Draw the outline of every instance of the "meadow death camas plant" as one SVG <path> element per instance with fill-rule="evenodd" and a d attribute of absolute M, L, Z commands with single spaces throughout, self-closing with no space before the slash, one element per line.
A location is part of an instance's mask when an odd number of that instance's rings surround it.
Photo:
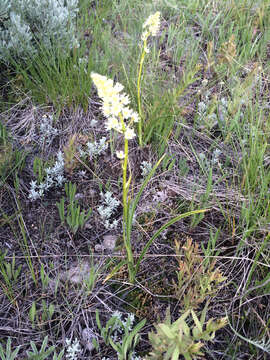
<path fill-rule="evenodd" d="M 115 130 L 124 136 L 124 151 L 117 152 L 116 155 L 122 160 L 123 178 L 123 192 L 122 196 L 123 202 L 123 240 L 127 253 L 128 263 L 130 276 L 132 283 L 135 277 L 130 275 L 135 272 L 130 269 L 134 269 L 134 262 L 129 235 L 131 230 L 129 226 L 129 219 L 134 218 L 129 212 L 129 207 L 128 194 L 131 181 L 131 174 L 129 175 L 129 179 L 127 179 L 128 158 L 128 141 L 136 137 L 136 135 L 132 126 L 134 122 L 139 122 L 139 117 L 137 113 L 128 107 L 130 100 L 128 96 L 122 92 L 124 86 L 119 83 L 114 84 L 113 80 L 109 79 L 105 76 L 92 72 L 91 77 L 97 89 L 99 97 L 103 100 L 102 109 L 103 114 L 107 119 L 105 126 L 108 131 Z"/>
<path fill-rule="evenodd" d="M 144 247 L 139 258 L 135 264 L 132 248 L 131 239 L 131 233 L 136 207 L 144 189 L 164 157 L 164 156 L 156 163 L 145 178 L 137 195 L 132 200 L 129 196 L 129 190 L 132 178 L 132 174 L 130 169 L 128 155 L 128 141 L 136 137 L 136 135 L 132 126 L 134 122 L 140 122 L 140 118 L 138 114 L 127 106 L 130 102 L 128 95 L 122 93 L 123 87 L 120 83 L 114 84 L 113 80 L 109 79 L 105 76 L 92 72 L 91 77 L 97 89 L 99 97 L 103 100 L 102 109 L 103 115 L 107 118 L 105 127 L 109 131 L 114 130 L 123 135 L 124 139 L 124 149 L 115 153 L 122 162 L 122 184 L 123 222 L 123 242 L 126 250 L 127 258 L 118 264 L 112 272 L 106 279 L 110 278 L 123 264 L 128 264 L 129 279 L 131 283 L 135 283 L 135 277 L 141 262 L 153 241 L 158 237 L 161 232 L 174 223 L 185 217 L 198 213 L 206 211 L 207 210 L 197 210 L 184 213 L 173 218 L 160 228 L 148 241 Z M 152 24 L 154 22 L 149 20 L 149 28 L 154 32 L 157 27 Z M 127 179 L 128 169 L 129 167 L 129 176 Z"/>

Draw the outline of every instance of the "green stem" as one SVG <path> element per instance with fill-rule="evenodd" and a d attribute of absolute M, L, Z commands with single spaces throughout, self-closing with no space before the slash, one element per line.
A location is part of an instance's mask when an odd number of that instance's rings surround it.
<path fill-rule="evenodd" d="M 124 146 L 124 150 L 125 156 L 123 164 L 123 198 L 122 196 L 123 204 L 123 239 L 127 254 L 128 265 L 129 279 L 132 284 L 135 280 L 134 263 L 130 238 L 130 236 L 128 236 L 129 232 L 128 230 L 127 232 L 128 220 L 128 193 L 129 185 L 130 181 L 127 181 L 127 177 L 128 155 L 128 141 L 129 140 L 125 139 Z M 124 120 L 123 119 L 121 115 L 120 117 L 123 129 L 125 128 Z"/>
<path fill-rule="evenodd" d="M 147 45 L 146 42 L 148 40 L 145 40 L 144 43 L 144 47 L 143 51 L 141 55 L 139 69 L 138 77 L 137 82 L 137 89 L 138 107 L 138 111 L 140 118 L 140 120 L 138 124 L 138 131 L 139 145 L 142 146 L 142 117 L 141 100 L 141 96 L 140 92 L 141 82 L 142 69 L 145 56 L 146 53 L 144 49 L 145 49 Z"/>
<path fill-rule="evenodd" d="M 124 224 L 127 224 L 127 214 L 128 216 L 127 201 L 128 190 L 127 179 L 127 170 L 128 152 L 128 140 L 125 139 L 124 150 L 125 156 L 123 164 L 123 208 Z M 124 226 L 124 234 L 126 234 L 126 226 Z"/>

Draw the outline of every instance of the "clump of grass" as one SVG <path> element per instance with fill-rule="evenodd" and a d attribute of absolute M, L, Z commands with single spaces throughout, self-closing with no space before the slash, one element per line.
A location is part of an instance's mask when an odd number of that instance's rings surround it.
<path fill-rule="evenodd" d="M 10 176 L 14 177 L 14 174 L 22 170 L 24 166 L 25 154 L 17 149 L 14 149 L 14 145 L 12 143 L 12 139 L 3 123 L 0 121 L 0 181 L 2 184 L 6 182 L 9 177 Z"/>

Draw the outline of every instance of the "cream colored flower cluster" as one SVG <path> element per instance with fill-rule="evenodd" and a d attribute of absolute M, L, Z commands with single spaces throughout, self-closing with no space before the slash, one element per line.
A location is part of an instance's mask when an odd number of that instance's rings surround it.
<path fill-rule="evenodd" d="M 120 92 L 125 88 L 119 83 L 114 84 L 113 80 L 109 79 L 105 76 L 95 73 L 91 73 L 91 77 L 98 91 L 99 97 L 103 100 L 102 111 L 104 115 L 107 119 L 106 124 L 106 129 L 109 130 L 113 129 L 119 132 L 124 134 L 125 139 L 129 140 L 134 138 L 136 135 L 133 128 L 130 125 L 134 122 L 138 122 L 139 118 L 138 114 L 127 106 L 130 102 L 129 97 L 125 94 Z M 128 124 L 124 121 L 130 119 Z"/>
<path fill-rule="evenodd" d="M 146 53 L 149 53 L 149 50 L 146 44 L 146 42 L 148 38 L 150 35 L 155 36 L 156 36 L 159 30 L 160 26 L 160 12 L 156 12 L 155 14 L 149 16 L 148 18 L 143 25 L 143 29 L 145 29 L 142 34 L 141 36 L 141 40 L 144 41 L 144 49 Z"/>

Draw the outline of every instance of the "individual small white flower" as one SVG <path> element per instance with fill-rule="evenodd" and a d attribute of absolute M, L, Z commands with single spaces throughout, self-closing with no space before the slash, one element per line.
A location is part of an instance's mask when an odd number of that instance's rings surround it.
<path fill-rule="evenodd" d="M 31 186 L 31 188 L 35 189 L 37 186 L 37 181 L 32 180 L 30 184 Z"/>
<path fill-rule="evenodd" d="M 134 138 L 136 135 L 133 129 L 129 127 L 127 127 L 124 134 L 126 140 L 130 140 Z"/>
<path fill-rule="evenodd" d="M 139 116 L 137 112 L 133 111 L 131 116 L 131 120 L 136 123 L 139 122 Z"/>
<path fill-rule="evenodd" d="M 117 118 L 115 117 L 110 117 L 109 119 L 108 117 L 106 124 L 106 128 L 107 130 L 116 129 L 116 130 L 118 129 L 120 124 L 119 123 Z"/>
<path fill-rule="evenodd" d="M 116 151 L 116 156 L 121 160 L 125 158 L 125 154 L 122 150 L 120 151 Z"/>
<path fill-rule="evenodd" d="M 148 47 L 146 45 L 144 48 L 145 53 L 147 53 L 147 55 L 150 51 Z"/>
<path fill-rule="evenodd" d="M 111 108 L 110 104 L 106 101 L 104 101 L 102 107 L 102 111 L 105 117 L 109 117 L 111 114 Z"/>
<path fill-rule="evenodd" d="M 126 107 L 122 109 L 122 114 L 124 118 L 125 119 L 126 119 L 130 118 L 133 112 L 130 108 Z"/>
<path fill-rule="evenodd" d="M 123 108 L 122 104 L 118 101 L 114 101 L 111 106 L 111 114 L 115 116 L 118 116 L 120 112 L 121 112 Z"/>
<path fill-rule="evenodd" d="M 119 97 L 121 104 L 126 105 L 127 105 L 131 102 L 130 101 L 129 97 L 125 94 L 121 95 Z"/>
<path fill-rule="evenodd" d="M 142 36 L 141 34 L 141 39 L 142 41 L 146 41 L 149 35 L 149 32 L 147 31 L 143 31 Z"/>
<path fill-rule="evenodd" d="M 205 80 L 202 80 L 202 85 L 205 86 L 208 84 L 208 80 L 207 79 L 203 79 Z"/>
<path fill-rule="evenodd" d="M 121 84 L 117 82 L 114 86 L 114 90 L 118 93 L 120 93 L 124 88 L 125 87 Z"/>
<path fill-rule="evenodd" d="M 123 127 L 119 122 L 117 126 L 115 126 L 114 130 L 115 130 L 120 133 L 123 133 L 125 131 L 125 127 L 124 129 Z"/>

